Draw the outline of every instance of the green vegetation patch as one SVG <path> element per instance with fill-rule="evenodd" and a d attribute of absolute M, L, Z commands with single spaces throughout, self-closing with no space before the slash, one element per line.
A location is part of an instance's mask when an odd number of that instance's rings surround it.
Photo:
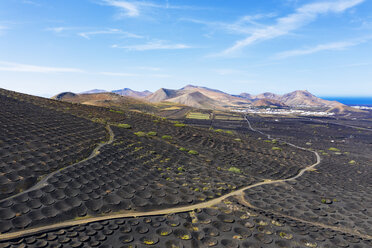
<path fill-rule="evenodd" d="M 151 131 L 147 133 L 147 136 L 157 136 L 157 132 L 153 131 Z"/>
<path fill-rule="evenodd" d="M 182 151 L 187 151 L 189 150 L 183 147 L 180 147 L 179 150 Z"/>
<path fill-rule="evenodd" d="M 141 131 L 133 133 L 139 137 L 145 137 L 146 135 L 146 133 Z"/>
<path fill-rule="evenodd" d="M 182 123 L 181 123 L 177 123 L 173 125 L 176 127 L 183 127 L 187 125 Z"/>
<path fill-rule="evenodd" d="M 127 129 L 131 129 L 131 125 L 127 124 L 118 124 L 117 127 Z"/>
<path fill-rule="evenodd" d="M 240 169 L 236 167 L 231 167 L 227 170 L 230 172 L 237 173 L 241 174 L 239 173 L 242 173 Z"/>
<path fill-rule="evenodd" d="M 123 114 L 125 113 L 122 111 L 111 109 L 109 111 L 114 113 Z"/>
<path fill-rule="evenodd" d="M 191 119 L 209 120 L 210 119 L 210 115 L 208 114 L 197 112 L 189 112 L 186 116 L 186 118 Z"/>
<path fill-rule="evenodd" d="M 334 147 L 331 147 L 327 150 L 335 152 L 340 152 L 340 150 L 339 149 Z"/>
<path fill-rule="evenodd" d="M 198 155 L 199 153 L 198 152 L 194 150 L 190 150 L 189 152 L 188 150 L 188 153 L 194 155 Z"/>
<path fill-rule="evenodd" d="M 162 139 L 169 140 L 173 139 L 172 138 L 172 136 L 168 135 L 164 135 L 163 134 Z"/>
<path fill-rule="evenodd" d="M 272 150 L 278 150 L 280 151 L 283 150 L 279 147 L 272 147 Z"/>

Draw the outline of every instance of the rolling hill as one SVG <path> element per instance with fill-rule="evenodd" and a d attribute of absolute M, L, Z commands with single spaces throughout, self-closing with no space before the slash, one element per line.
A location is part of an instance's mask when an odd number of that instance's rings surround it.
<path fill-rule="evenodd" d="M 142 98 L 147 96 L 153 93 L 147 90 L 145 91 L 135 91 L 128 88 L 126 88 L 119 90 L 114 90 L 110 92 L 123 96 L 128 96 L 136 98 Z"/>

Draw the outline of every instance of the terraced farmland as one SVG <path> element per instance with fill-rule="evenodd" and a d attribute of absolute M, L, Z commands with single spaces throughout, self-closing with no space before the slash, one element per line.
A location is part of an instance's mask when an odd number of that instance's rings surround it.
<path fill-rule="evenodd" d="M 371 247 L 369 198 L 370 182 L 361 176 L 370 173 L 369 167 L 336 167 L 331 157 L 323 155 L 321 161 L 317 153 L 309 149 L 303 149 L 286 142 L 284 135 L 277 139 L 270 139 L 256 130 L 264 120 L 249 116 L 250 124 L 243 117 L 204 119 L 182 119 L 176 122 L 155 116 L 123 109 L 113 109 L 61 102 L 1 90 L 2 129 L 5 134 L 1 144 L 11 148 L 7 154 L 1 154 L 1 170 L 6 178 L 21 166 L 35 180 L 21 188 L 4 195 L 0 201 L 0 246 L 5 247 L 276 247 L 347 247 Z M 25 150 L 28 137 L 38 152 Z M 12 162 L 32 159 L 36 165 L 24 163 L 19 166 Z M 0 189 L 14 188 L 12 182 L 6 181 Z M 355 201 L 359 196 L 364 198 L 355 210 Z M 9 145 L 16 136 L 19 145 Z M 288 136 L 292 144 L 296 142 L 289 131 Z M 358 164 L 367 161 L 354 157 Z M 24 130 L 34 130 L 29 137 Z M 199 127 L 191 126 L 193 120 Z M 322 176 L 313 177 L 320 171 Z M 360 185 L 355 184 L 357 179 L 361 181 Z"/>

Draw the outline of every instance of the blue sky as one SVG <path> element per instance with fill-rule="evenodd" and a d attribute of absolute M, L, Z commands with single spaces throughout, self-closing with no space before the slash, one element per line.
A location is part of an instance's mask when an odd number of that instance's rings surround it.
<path fill-rule="evenodd" d="M 223 0 L 137 0 L 2 0 L 0 4 L 0 87 L 37 95 L 48 96 L 64 91 L 79 92 L 95 88 L 110 90 L 127 87 L 137 90 L 156 90 L 161 87 L 168 88 L 179 88 L 187 84 L 195 84 L 219 89 L 234 94 L 245 92 L 256 94 L 264 92 L 284 93 L 299 89 L 306 89 L 319 96 L 372 96 L 372 0 L 267 0 L 263 1 Z"/>

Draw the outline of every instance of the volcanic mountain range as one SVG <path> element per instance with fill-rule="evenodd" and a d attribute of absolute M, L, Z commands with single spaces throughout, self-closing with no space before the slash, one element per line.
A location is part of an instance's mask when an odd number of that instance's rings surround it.
<path fill-rule="evenodd" d="M 53 98 L 65 101 L 67 97 L 70 101 L 74 98 L 79 97 L 78 103 L 83 99 L 85 103 L 90 104 L 94 100 L 104 101 L 118 98 L 118 95 L 128 97 L 135 98 L 144 102 L 156 103 L 163 102 L 168 102 L 185 105 L 192 107 L 204 109 L 223 109 L 242 108 L 251 106 L 260 107 L 316 107 L 332 109 L 352 110 L 352 109 L 338 102 L 325 100 L 318 97 L 305 90 L 298 90 L 282 95 L 267 92 L 257 95 L 252 95 L 248 93 L 242 93 L 239 95 L 233 95 L 214 89 L 192 85 L 188 85 L 180 89 L 168 89 L 162 88 L 153 93 L 149 91 L 136 91 L 126 88 L 109 92 L 97 89 L 76 94 L 69 92 L 61 93 Z"/>

